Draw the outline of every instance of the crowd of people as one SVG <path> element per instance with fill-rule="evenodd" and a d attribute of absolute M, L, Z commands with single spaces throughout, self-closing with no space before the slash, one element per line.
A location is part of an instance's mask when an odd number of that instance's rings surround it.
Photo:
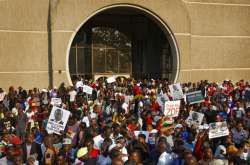
<path fill-rule="evenodd" d="M 73 86 L 67 87 L 62 83 L 58 88 L 50 89 L 35 89 L 26 90 L 21 87 L 10 87 L 8 91 L 0 90 L 0 165 L 19 165 L 23 164 L 34 165 L 42 164 L 49 165 L 132 165 L 250 165 L 250 140 L 249 136 L 250 124 L 250 85 L 244 79 L 234 83 L 228 79 L 220 83 L 214 83 L 206 81 L 202 81 L 195 83 L 185 83 L 181 84 L 184 96 L 181 100 L 178 116 L 174 118 L 164 115 L 165 103 L 174 99 L 169 89 L 170 82 L 164 80 L 156 80 L 150 79 L 140 80 L 120 78 L 111 83 L 101 79 L 96 81 L 79 79 Z M 61 98 L 61 104 L 57 106 L 70 112 L 65 129 L 56 133 L 47 130 L 48 119 L 54 106 L 51 102 L 52 98 Z M 209 138 L 209 127 L 204 126 L 213 123 L 226 121 L 229 132 L 228 135 L 215 138 Z M 185 94 L 200 90 L 204 97 L 203 102 L 192 104 L 188 103 L 185 98 Z M 187 124 L 186 120 L 192 111 L 204 114 L 201 125 Z M 93 89 L 92 94 L 87 94 L 79 84 L 87 85 Z M 55 116 L 63 115 L 58 111 Z"/>

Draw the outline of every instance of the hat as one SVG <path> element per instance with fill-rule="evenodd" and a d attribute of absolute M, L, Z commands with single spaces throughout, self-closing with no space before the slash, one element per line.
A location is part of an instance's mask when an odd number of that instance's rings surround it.
<path fill-rule="evenodd" d="M 234 145 L 230 145 L 227 149 L 227 153 L 230 154 L 234 154 L 238 152 L 238 150 Z"/>
<path fill-rule="evenodd" d="M 88 153 L 88 151 L 87 147 L 84 147 L 80 148 L 77 152 L 77 158 L 80 158 L 84 156 Z"/>
<path fill-rule="evenodd" d="M 183 128 L 182 124 L 177 124 L 175 127 L 175 129 L 179 128 Z"/>
<path fill-rule="evenodd" d="M 162 125 L 165 127 L 172 125 L 174 121 L 173 122 L 173 118 L 166 118 Z"/>
<path fill-rule="evenodd" d="M 68 138 L 64 138 L 63 141 L 63 145 L 68 145 L 72 144 L 72 139 Z"/>

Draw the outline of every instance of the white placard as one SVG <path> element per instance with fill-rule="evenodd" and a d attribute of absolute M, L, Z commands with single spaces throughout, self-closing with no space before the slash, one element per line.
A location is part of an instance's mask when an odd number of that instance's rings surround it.
<path fill-rule="evenodd" d="M 111 77 L 107 78 L 107 83 L 112 83 L 116 81 L 114 77 Z"/>
<path fill-rule="evenodd" d="M 0 93 L 0 101 L 3 101 L 5 97 L 5 92 L 1 92 L 3 93 Z"/>
<path fill-rule="evenodd" d="M 190 126 L 194 125 L 198 127 L 200 126 L 203 120 L 204 114 L 198 112 L 192 111 L 189 113 L 189 117 L 187 118 L 186 123 Z"/>
<path fill-rule="evenodd" d="M 229 129 L 228 129 L 226 121 L 222 122 L 218 122 L 212 123 L 209 124 L 209 139 L 220 137 L 224 136 L 228 136 L 229 134 Z"/>
<path fill-rule="evenodd" d="M 61 98 L 51 98 L 51 103 L 50 101 L 51 105 L 55 106 L 59 106 L 63 103 L 62 102 Z"/>
<path fill-rule="evenodd" d="M 78 88 L 83 86 L 83 82 L 81 81 L 77 81 L 75 87 L 76 85 L 76 89 L 78 89 Z"/>
<path fill-rule="evenodd" d="M 70 117 L 70 112 L 64 109 L 56 107 L 55 105 L 52 109 L 52 110 L 50 114 L 46 129 L 49 132 L 53 132 L 57 134 L 60 134 L 60 131 L 64 131 L 65 128 L 68 121 L 69 115 Z"/>
<path fill-rule="evenodd" d="M 84 92 L 91 95 L 93 90 L 93 88 L 87 85 L 83 85 L 82 88 L 83 88 L 83 92 Z"/>
<path fill-rule="evenodd" d="M 180 107 L 180 100 L 176 100 L 178 101 L 166 101 L 165 104 L 164 115 L 168 117 L 177 117 L 179 113 Z"/>
<path fill-rule="evenodd" d="M 182 99 L 184 95 L 183 94 L 182 88 L 180 84 L 181 83 L 177 83 L 175 84 L 169 85 L 170 92 L 172 96 L 173 100 L 178 100 Z"/>
<path fill-rule="evenodd" d="M 138 139 L 138 137 L 140 134 L 144 134 L 146 137 L 145 141 L 147 142 L 145 143 L 148 143 L 149 133 L 148 131 L 134 131 L 134 136 L 135 134 L 136 139 Z"/>

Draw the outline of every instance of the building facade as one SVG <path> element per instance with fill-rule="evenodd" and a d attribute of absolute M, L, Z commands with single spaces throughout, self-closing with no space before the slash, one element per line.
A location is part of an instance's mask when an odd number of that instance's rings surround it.
<path fill-rule="evenodd" d="M 241 79 L 250 80 L 250 0 L 244 0 L 0 0 L 0 87 L 7 89 L 10 85 L 21 86 L 25 88 L 38 87 L 58 86 L 61 82 L 72 85 L 72 76 L 79 71 L 84 74 L 88 69 L 87 64 L 92 63 L 89 68 L 91 74 L 107 74 L 111 69 L 111 74 L 130 74 L 134 76 L 141 74 L 165 77 L 173 81 L 187 82 L 205 79 L 216 82 L 225 79 L 231 79 L 236 81 Z M 113 34 L 117 36 L 120 32 L 128 36 L 129 41 L 125 43 L 127 51 L 131 45 L 131 63 L 127 63 L 119 59 L 113 60 L 118 51 L 123 57 L 125 47 L 120 48 L 108 47 L 107 43 L 98 44 L 93 38 L 96 27 L 114 28 Z M 82 29 L 89 32 L 82 36 L 92 36 L 89 41 L 87 37 L 83 37 L 84 43 L 79 48 L 83 50 L 87 44 L 88 50 L 82 52 L 88 52 L 91 56 L 90 62 L 86 62 L 87 58 L 77 63 L 77 56 L 72 61 L 72 50 L 77 49 L 81 42 L 74 42 Z M 101 54 L 99 50 L 107 52 L 113 51 L 115 55 L 111 57 L 110 53 L 104 53 L 103 58 L 106 67 L 102 68 L 101 61 L 93 57 Z M 167 41 L 165 45 L 159 46 L 160 41 Z M 99 21 L 99 25 L 92 25 Z M 75 69 L 75 66 L 83 69 Z M 154 74 L 159 72 L 159 76 Z"/>

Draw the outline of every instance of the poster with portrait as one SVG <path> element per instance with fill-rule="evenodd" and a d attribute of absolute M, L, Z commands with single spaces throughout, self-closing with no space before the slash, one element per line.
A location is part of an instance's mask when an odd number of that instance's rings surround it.
<path fill-rule="evenodd" d="M 194 91 L 196 92 L 191 92 L 186 94 L 186 99 L 187 103 L 191 105 L 191 104 L 200 103 L 204 101 L 204 98 L 201 91 Z"/>
<path fill-rule="evenodd" d="M 138 137 L 140 134 L 144 134 L 146 138 L 145 141 L 147 143 L 148 143 L 149 133 L 148 131 L 134 131 L 134 136 L 135 134 L 136 139 L 138 139 Z"/>
<path fill-rule="evenodd" d="M 192 111 L 189 113 L 189 117 L 186 119 L 186 123 L 190 126 L 194 125 L 195 126 L 199 127 L 201 124 L 203 120 L 204 114 L 198 112 Z"/>
<path fill-rule="evenodd" d="M 70 112 L 67 110 L 53 106 L 53 107 L 50 114 L 47 125 L 46 129 L 49 133 L 53 133 L 60 134 L 60 131 L 64 131 L 65 128 L 68 121 L 69 115 L 70 117 Z"/>
<path fill-rule="evenodd" d="M 168 117 L 177 117 L 179 114 L 180 106 L 180 102 L 181 104 L 180 100 L 176 100 L 178 101 L 166 101 L 165 104 L 164 115 Z"/>
<path fill-rule="evenodd" d="M 177 83 L 175 84 L 169 85 L 169 89 L 172 96 L 173 100 L 178 100 L 182 99 L 184 95 L 183 94 L 182 88 L 180 84 L 181 83 Z"/>
<path fill-rule="evenodd" d="M 61 98 L 51 98 L 51 103 L 50 101 L 51 105 L 55 106 L 59 106 L 63 103 L 62 102 Z"/>
<path fill-rule="evenodd" d="M 220 122 L 210 123 L 209 126 L 209 139 L 221 137 L 230 135 L 229 134 L 229 130 L 227 126 L 227 122 L 225 120 L 224 122 Z"/>
<path fill-rule="evenodd" d="M 155 145 L 156 143 L 158 130 L 154 129 L 153 130 L 149 132 L 148 143 L 152 145 Z"/>

